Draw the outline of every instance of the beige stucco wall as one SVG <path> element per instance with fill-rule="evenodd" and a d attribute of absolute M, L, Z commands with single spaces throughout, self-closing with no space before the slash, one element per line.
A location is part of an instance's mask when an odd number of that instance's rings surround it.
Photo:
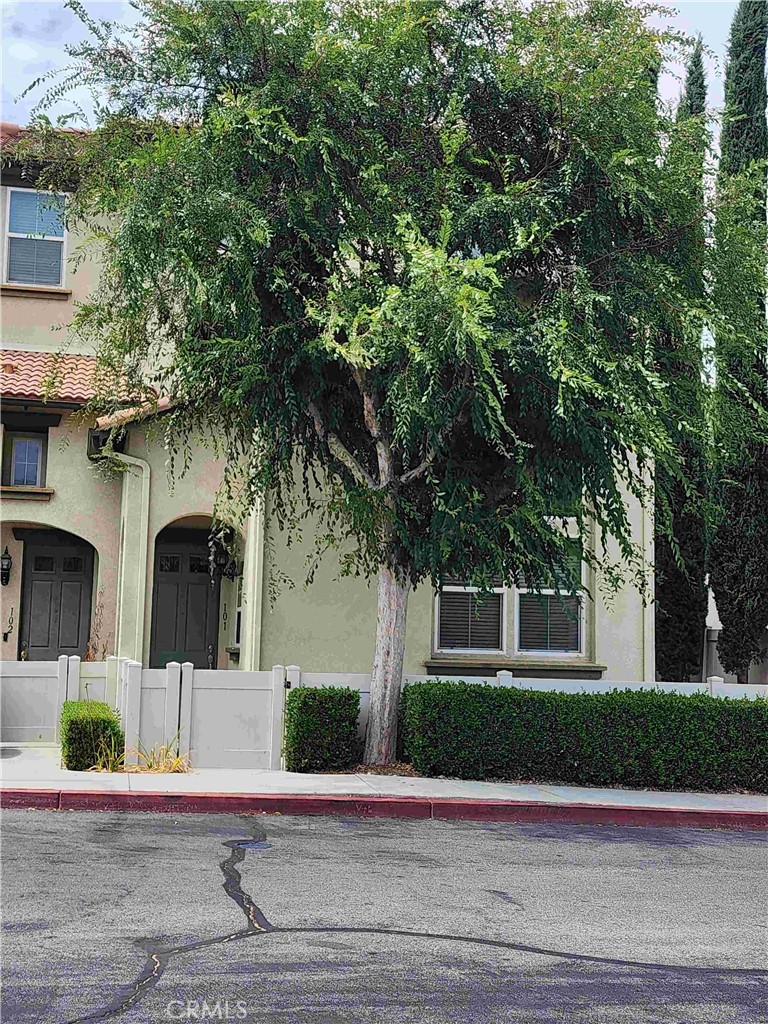
<path fill-rule="evenodd" d="M 303 543 L 288 546 L 286 537 L 268 517 L 266 554 L 263 584 L 260 669 L 265 669 L 275 664 L 298 664 L 304 671 L 327 672 L 370 672 L 373 657 L 376 622 L 376 580 L 369 582 L 355 577 L 340 578 L 338 566 L 331 554 L 321 562 L 311 586 L 305 588 L 306 558 L 310 550 L 311 533 L 308 526 Z M 429 585 L 421 585 L 409 596 L 406 642 L 405 670 L 409 673 L 423 673 L 423 662 L 431 654 L 431 642 L 433 594 Z M 275 564 L 295 584 L 292 588 L 281 584 L 275 603 L 271 603 L 268 588 L 269 571 Z"/>
<path fill-rule="evenodd" d="M 644 553 L 646 581 L 645 595 L 628 581 L 615 595 L 607 593 L 598 580 L 594 583 L 591 606 L 593 621 L 595 661 L 606 666 L 603 678 L 619 681 L 655 681 L 654 617 L 653 594 L 653 529 L 651 516 L 643 510 L 639 501 L 633 497 L 627 499 L 628 513 L 638 551 Z M 619 552 L 615 542 L 608 542 L 608 559 L 613 562 L 619 562 Z"/>
<path fill-rule="evenodd" d="M 169 479 L 167 454 L 157 427 L 140 425 L 131 429 L 125 453 L 147 464 L 150 474 L 150 490 L 146 563 L 146 595 L 143 614 L 144 623 L 141 656 L 145 665 L 149 663 L 151 631 L 155 541 L 159 533 L 168 525 L 175 524 L 182 526 L 205 526 L 213 513 L 217 492 L 222 480 L 223 464 L 209 448 L 196 446 L 191 466 L 186 474 Z M 233 645 L 235 618 L 237 603 L 237 582 L 224 579 L 221 584 L 221 593 L 219 617 L 219 668 L 238 667 L 227 655 L 225 648 Z M 133 520 L 139 514 L 138 503 L 135 498 L 124 514 Z"/>
<path fill-rule="evenodd" d="M 306 671 L 370 672 L 373 657 L 376 601 L 375 583 L 355 578 L 340 578 L 333 556 L 324 558 L 312 584 L 305 589 L 306 560 L 311 548 L 311 526 L 305 527 L 303 541 L 289 546 L 286 538 L 267 514 L 267 537 L 262 596 L 260 668 L 293 662 Z M 641 594 L 628 583 L 609 601 L 591 576 L 586 582 L 593 599 L 585 601 L 585 647 L 582 655 L 565 657 L 515 654 L 516 593 L 507 591 L 507 654 L 438 655 L 433 648 L 435 600 L 430 584 L 422 584 L 409 595 L 405 667 L 407 674 L 424 674 L 429 660 L 432 673 L 439 672 L 441 660 L 455 675 L 458 665 L 484 666 L 489 675 L 502 668 L 544 676 L 557 674 L 558 669 L 591 671 L 611 680 L 653 680 L 654 662 L 651 603 L 644 606 Z M 629 514 L 637 544 L 651 557 L 648 541 L 650 522 L 637 500 L 629 499 Z M 275 564 L 295 583 L 292 589 L 283 584 L 273 605 L 268 593 L 269 569 Z M 648 583 L 652 594 L 652 575 Z"/>
<path fill-rule="evenodd" d="M 62 290 L 44 289 L 17 295 L 5 287 L 7 254 L 5 229 L 7 220 L 9 187 L 4 185 L 0 189 L 0 226 L 3 243 L 0 255 L 0 282 L 2 286 L 2 343 L 4 347 L 58 352 L 66 343 L 69 353 L 86 353 L 90 351 L 65 331 L 72 318 L 76 302 L 84 301 L 98 281 L 99 264 L 91 247 L 83 247 L 87 237 L 77 232 L 68 232 L 65 242 L 65 257 L 66 263 Z M 83 254 L 87 256 L 75 267 L 76 257 Z M 53 330 L 61 326 L 65 330 Z"/>
<path fill-rule="evenodd" d="M 15 609 L 16 626 L 8 642 L 0 644 L 0 656 L 5 659 L 16 659 L 18 650 L 22 546 L 13 536 L 13 526 L 35 526 L 62 529 L 87 541 L 96 549 L 93 602 L 103 600 L 103 641 L 110 637 L 110 654 L 113 650 L 116 616 L 115 599 L 119 529 L 120 481 L 103 479 L 87 457 L 87 426 L 70 416 L 63 417 L 59 426 L 49 428 L 46 485 L 54 490 L 48 501 L 21 499 L 3 495 L 1 546 L 8 546 L 14 562 L 11 583 L 2 590 L 2 621 L 4 626 L 11 606 Z"/>

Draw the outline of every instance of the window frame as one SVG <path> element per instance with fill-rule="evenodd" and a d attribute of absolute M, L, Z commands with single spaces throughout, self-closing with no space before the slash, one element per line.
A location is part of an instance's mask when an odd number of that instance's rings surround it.
<path fill-rule="evenodd" d="M 438 654 L 448 654 L 483 655 L 487 654 L 502 655 L 506 654 L 508 641 L 508 587 L 502 586 L 485 589 L 473 586 L 462 586 L 454 584 L 445 584 L 436 592 L 434 600 L 434 624 L 433 647 L 434 652 Z M 492 593 L 501 595 L 501 646 L 497 648 L 453 648 L 440 648 L 440 596 L 443 591 L 465 593 Z"/>
<path fill-rule="evenodd" d="M 47 469 L 48 432 L 22 431 L 3 430 L 2 476 L 3 485 L 15 488 L 42 488 L 46 487 Z M 38 467 L 37 482 L 33 484 L 14 484 L 15 449 L 17 441 L 37 441 L 40 445 L 40 456 Z"/>
<path fill-rule="evenodd" d="M 16 192 L 38 195 L 59 196 L 64 200 L 65 208 L 68 197 L 67 193 L 59 193 L 48 190 L 38 190 L 31 188 L 23 188 L 16 186 L 7 186 L 3 248 L 4 265 L 2 279 L 2 283 L 11 287 L 56 290 L 66 289 L 66 279 L 68 248 L 68 231 L 64 222 L 62 237 L 37 234 L 27 234 L 10 231 L 11 205 L 12 194 Z M 19 238 L 59 242 L 62 246 L 61 269 L 59 284 L 50 284 L 16 281 L 9 279 L 11 238 Z"/>
<path fill-rule="evenodd" d="M 561 659 L 571 657 L 584 657 L 586 648 L 585 609 L 584 601 L 582 592 L 570 590 L 566 591 L 555 587 L 535 588 L 516 586 L 514 600 L 514 652 L 516 656 L 525 657 Z M 520 613 L 521 609 L 520 596 L 531 594 L 544 597 L 575 597 L 578 603 L 578 648 L 570 650 L 541 650 L 528 648 L 522 649 L 520 645 Z M 584 586 L 585 564 L 583 559 L 581 563 L 580 582 Z"/>

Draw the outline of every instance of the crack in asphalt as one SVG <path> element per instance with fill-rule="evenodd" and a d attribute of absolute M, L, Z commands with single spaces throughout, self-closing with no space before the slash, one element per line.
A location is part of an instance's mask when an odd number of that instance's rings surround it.
<path fill-rule="evenodd" d="M 219 864 L 224 877 L 223 888 L 225 892 L 243 912 L 247 921 L 247 928 L 241 931 L 171 947 L 163 947 L 160 943 L 149 940 L 138 940 L 135 944 L 147 953 L 147 959 L 139 976 L 128 993 L 104 1007 L 89 1014 L 69 1020 L 66 1024 L 85 1024 L 90 1021 L 99 1021 L 125 1012 L 148 991 L 154 988 L 162 976 L 172 957 L 206 947 L 240 940 L 255 934 L 264 934 L 275 930 L 250 895 L 243 890 L 241 874 L 236 865 L 244 860 L 247 849 L 262 849 L 269 848 L 263 830 L 254 831 L 252 840 L 230 840 L 221 844 L 230 850 L 230 855 Z"/>
<path fill-rule="evenodd" d="M 248 849 L 262 850 L 269 848 L 264 830 L 254 831 L 253 840 L 233 839 L 222 843 L 231 852 L 219 865 L 224 877 L 223 888 L 228 897 L 234 901 L 246 917 L 247 926 L 244 930 L 175 946 L 163 946 L 159 941 L 143 939 L 134 943 L 148 955 L 144 967 L 128 993 L 101 1008 L 83 1016 L 68 1020 L 65 1024 L 85 1024 L 110 1018 L 125 1012 L 157 985 L 172 958 L 204 948 L 271 934 L 337 934 L 394 936 L 464 943 L 580 962 L 684 974 L 768 977 L 768 968 L 735 968 L 680 965 L 627 960 L 544 948 L 509 941 L 473 936 L 379 927 L 329 925 L 284 927 L 272 925 L 242 886 L 242 876 L 237 867 L 244 859 Z M 494 890 L 487 890 L 495 895 L 502 895 Z"/>

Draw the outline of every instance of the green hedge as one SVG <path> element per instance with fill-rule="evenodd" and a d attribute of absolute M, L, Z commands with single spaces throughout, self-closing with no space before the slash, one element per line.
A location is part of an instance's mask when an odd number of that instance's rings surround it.
<path fill-rule="evenodd" d="M 357 733 L 357 723 L 360 707 L 360 696 L 358 691 L 339 687 L 307 688 L 302 687 L 290 690 L 286 698 L 284 751 L 287 771 L 298 772 L 341 771 L 355 766 L 360 762 L 361 751 Z"/>
<path fill-rule="evenodd" d="M 613 691 L 602 694 L 563 694 L 475 684 L 436 681 L 414 684 L 403 689 L 404 743 L 418 773 L 469 779 L 496 779 L 660 789 L 768 791 L 768 700 L 724 699 L 697 693 L 689 696 L 655 691 Z"/>
<path fill-rule="evenodd" d="M 124 737 L 117 712 L 106 703 L 92 700 L 64 701 L 61 716 L 61 736 L 62 758 L 64 767 L 70 770 L 85 771 L 96 765 L 102 745 L 120 752 L 124 747 Z"/>

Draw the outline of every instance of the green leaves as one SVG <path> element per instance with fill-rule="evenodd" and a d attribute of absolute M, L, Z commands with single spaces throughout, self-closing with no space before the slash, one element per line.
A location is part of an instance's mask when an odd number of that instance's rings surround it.
<path fill-rule="evenodd" d="M 62 760 L 66 769 L 76 771 L 87 771 L 96 765 L 104 749 L 108 747 L 120 753 L 124 750 L 125 742 L 118 715 L 109 704 L 93 700 L 65 701 L 62 706 L 61 719 L 61 738 Z"/>
<path fill-rule="evenodd" d="M 766 122 L 765 50 L 768 37 L 768 3 L 740 2 L 732 24 L 725 84 L 726 107 L 722 133 L 718 188 L 719 205 L 715 231 L 716 252 L 715 291 L 720 317 L 715 330 L 717 374 L 713 421 L 715 440 L 716 496 L 720 514 L 711 549 L 710 579 L 723 628 L 717 644 L 722 666 L 745 681 L 751 664 L 762 659 L 768 620 L 768 343 L 765 315 L 766 285 L 766 160 L 768 156 L 768 129 Z"/>
<path fill-rule="evenodd" d="M 347 688 L 330 686 L 319 688 L 299 688 L 291 690 L 286 697 L 284 753 L 287 771 L 314 772 L 351 770 L 359 763 L 362 748 L 357 736 L 357 724 L 360 708 L 360 696 L 358 692 Z"/>
<path fill-rule="evenodd" d="M 174 457 L 182 460 L 189 438 L 201 432 L 229 456 L 226 488 L 236 515 L 265 493 L 279 523 L 298 530 L 309 510 L 317 514 L 321 549 L 335 533 L 353 542 L 343 570 L 368 573 L 383 561 L 399 565 L 415 583 L 447 576 L 540 576 L 542 570 L 568 570 L 568 551 L 550 518 L 573 506 L 584 545 L 589 521 L 632 559 L 627 493 L 647 498 L 641 473 L 651 464 L 675 473 L 690 417 L 686 375 L 655 363 L 661 334 L 685 339 L 715 312 L 699 285 L 713 254 L 692 275 L 690 250 L 679 244 L 688 224 L 707 215 L 689 155 L 666 159 L 667 140 L 680 128 L 656 106 L 654 78 L 671 38 L 646 26 L 642 11 L 626 0 L 565 4 L 381 0 L 214 3 L 210 0 L 144 0 L 141 33 L 121 40 L 101 34 L 76 49 L 83 80 L 107 86 L 113 101 L 93 133 L 77 141 L 42 125 L 26 154 L 51 156 L 45 180 L 80 181 L 70 209 L 75 220 L 108 232 L 100 290 L 76 316 L 75 329 L 100 348 L 103 364 L 126 376 L 134 395 L 165 393 L 177 403 L 165 426 Z"/>
<path fill-rule="evenodd" d="M 649 690 L 570 694 L 435 680 L 406 686 L 402 694 L 405 748 L 416 770 L 422 775 L 657 789 L 768 791 L 768 701 L 713 698 L 702 693 L 689 696 Z"/>

